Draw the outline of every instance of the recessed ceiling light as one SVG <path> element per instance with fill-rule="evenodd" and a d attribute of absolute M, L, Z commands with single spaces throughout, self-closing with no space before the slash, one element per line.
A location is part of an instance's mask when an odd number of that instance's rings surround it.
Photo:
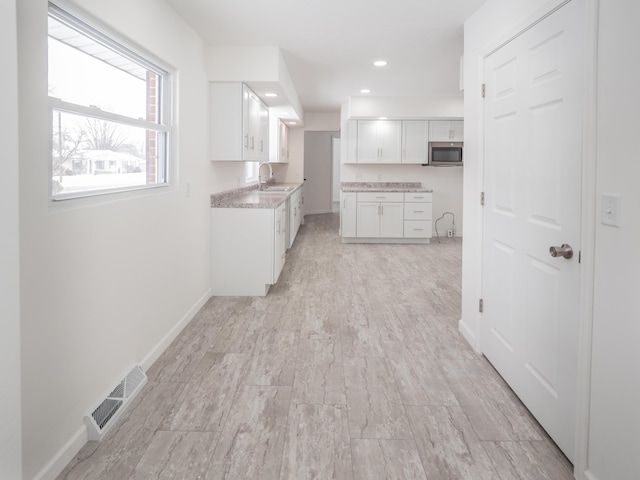
<path fill-rule="evenodd" d="M 360 93 L 366 94 L 372 92 L 368 89 L 364 89 L 360 90 Z"/>
<path fill-rule="evenodd" d="M 389 117 L 382 116 L 377 118 L 380 120 L 387 120 L 388 118 Z"/>
<path fill-rule="evenodd" d="M 275 93 L 269 92 L 264 94 L 266 95 L 264 96 L 269 97 L 275 97 L 279 96 Z"/>
<path fill-rule="evenodd" d="M 388 62 L 384 60 L 378 60 L 373 62 L 374 66 L 381 67 L 382 67 L 386 66 Z"/>
<path fill-rule="evenodd" d="M 288 121 L 289 125 L 297 125 L 297 122 L 294 121 L 290 121 L 289 123 Z"/>

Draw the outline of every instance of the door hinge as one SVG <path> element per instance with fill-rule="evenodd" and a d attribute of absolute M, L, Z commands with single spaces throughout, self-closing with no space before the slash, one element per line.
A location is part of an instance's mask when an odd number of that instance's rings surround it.
<path fill-rule="evenodd" d="M 581 261 L 581 250 L 579 250 L 578 255 L 578 262 L 580 265 Z"/>
<path fill-rule="evenodd" d="M 482 313 L 483 313 L 483 299 L 479 299 L 479 312 Z"/>
<path fill-rule="evenodd" d="M 485 98 L 486 94 L 486 84 L 483 83 L 482 86 L 481 90 L 482 98 Z"/>
<path fill-rule="evenodd" d="M 481 192 L 481 196 L 480 201 L 481 206 L 484 206 L 485 202 L 485 193 L 483 192 Z"/>

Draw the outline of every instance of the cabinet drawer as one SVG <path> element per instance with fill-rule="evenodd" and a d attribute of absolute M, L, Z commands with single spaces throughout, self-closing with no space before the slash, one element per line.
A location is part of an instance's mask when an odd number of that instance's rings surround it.
<path fill-rule="evenodd" d="M 410 221 L 404 221 L 404 238 L 432 238 L 432 221 L 412 220 Z"/>
<path fill-rule="evenodd" d="M 432 192 L 413 192 L 409 193 L 404 193 L 404 202 L 432 202 Z"/>
<path fill-rule="evenodd" d="M 404 220 L 432 220 L 432 203 L 404 203 Z"/>
<path fill-rule="evenodd" d="M 404 194 L 401 192 L 357 192 L 357 202 L 404 202 Z"/>

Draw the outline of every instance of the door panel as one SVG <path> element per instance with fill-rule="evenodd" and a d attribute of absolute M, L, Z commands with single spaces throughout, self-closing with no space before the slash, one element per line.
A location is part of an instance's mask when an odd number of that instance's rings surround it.
<path fill-rule="evenodd" d="M 483 255 L 483 292 L 484 304 L 482 346 L 483 352 L 569 458 L 574 456 L 578 321 L 581 176 L 581 95 L 583 2 L 572 1 L 485 59 L 485 197 Z M 576 254 L 570 259 L 549 256 L 549 246 L 570 243 Z"/>

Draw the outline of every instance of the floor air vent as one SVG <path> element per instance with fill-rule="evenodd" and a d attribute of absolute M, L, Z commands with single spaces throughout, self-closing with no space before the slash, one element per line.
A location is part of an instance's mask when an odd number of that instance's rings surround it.
<path fill-rule="evenodd" d="M 126 408 L 130 402 L 145 384 L 147 380 L 147 376 L 140 366 L 136 366 L 131 371 L 113 390 L 98 406 L 91 414 L 85 417 L 88 431 L 88 440 L 101 441 L 111 427 Z"/>

